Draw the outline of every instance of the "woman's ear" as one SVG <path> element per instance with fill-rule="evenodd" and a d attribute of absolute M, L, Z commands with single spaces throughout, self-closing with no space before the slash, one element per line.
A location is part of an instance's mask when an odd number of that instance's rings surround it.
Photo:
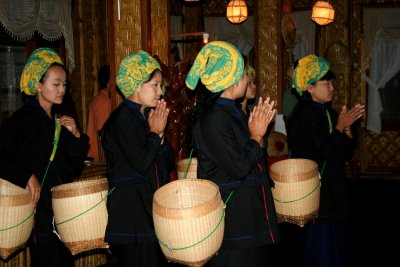
<path fill-rule="evenodd" d="M 38 93 L 41 92 L 42 88 L 42 85 L 39 81 L 36 86 L 36 89 Z"/>
<path fill-rule="evenodd" d="M 306 89 L 311 95 L 313 94 L 314 86 L 310 85 L 308 85 L 307 84 Z"/>

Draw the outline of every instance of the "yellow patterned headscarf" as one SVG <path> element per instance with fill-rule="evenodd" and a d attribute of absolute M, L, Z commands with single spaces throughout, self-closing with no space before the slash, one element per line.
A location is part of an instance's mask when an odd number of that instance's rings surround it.
<path fill-rule="evenodd" d="M 122 94 L 127 98 L 138 89 L 138 88 L 149 76 L 153 71 L 157 69 L 161 71 L 160 64 L 151 56 L 147 52 L 143 51 L 139 51 L 139 52 L 129 55 L 122 60 L 119 71 L 117 76 L 116 83 Z"/>
<path fill-rule="evenodd" d="M 21 77 L 20 82 L 20 88 L 21 92 L 23 92 L 28 95 L 36 95 L 37 91 L 37 85 L 45 72 L 49 68 L 51 64 L 56 63 L 54 62 L 64 65 L 59 55 L 53 50 L 49 48 L 39 48 L 34 51 L 30 56 L 25 64 Z"/>
<path fill-rule="evenodd" d="M 240 53 L 235 46 L 229 43 L 221 41 L 213 41 L 203 47 L 197 56 L 186 78 L 186 83 L 187 87 L 194 90 L 200 78 L 206 88 L 212 92 L 220 92 L 233 85 L 243 76 L 244 68 L 244 61 Z"/>
<path fill-rule="evenodd" d="M 253 79 L 256 75 L 255 69 L 250 65 L 247 65 L 247 70 L 248 76 L 249 76 L 253 75 Z"/>
<path fill-rule="evenodd" d="M 306 91 L 307 86 L 314 83 L 320 79 L 328 72 L 330 67 L 330 63 L 326 59 L 322 57 L 318 57 L 314 55 L 309 55 L 299 60 L 299 63 L 294 71 L 293 76 L 292 83 L 299 95 L 302 95 L 303 91 Z"/>

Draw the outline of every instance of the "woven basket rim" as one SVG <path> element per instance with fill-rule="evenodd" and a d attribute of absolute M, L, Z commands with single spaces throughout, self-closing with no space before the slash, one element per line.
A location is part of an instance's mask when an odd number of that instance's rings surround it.
<path fill-rule="evenodd" d="M 4 179 L 0 178 L 0 187 L 4 188 L 9 188 L 17 192 L 15 192 L 11 194 L 0 194 L 0 196 L 17 196 L 21 195 L 30 194 L 30 193 L 29 189 L 23 188 Z"/>
<path fill-rule="evenodd" d="M 0 202 L 2 207 L 7 206 L 15 206 L 13 207 L 19 206 L 23 206 L 28 204 L 31 203 L 31 194 L 30 194 L 26 193 L 28 194 L 14 195 L 0 195 Z"/>
<path fill-rule="evenodd" d="M 298 158 L 293 158 L 291 159 L 286 159 L 279 161 L 273 163 L 270 167 L 271 171 L 278 172 L 276 169 L 278 169 L 284 174 L 291 174 L 292 169 L 294 169 L 290 167 L 294 165 L 296 166 L 301 165 L 301 166 L 305 166 L 309 165 L 309 168 L 303 168 L 304 172 L 314 170 L 312 169 L 318 168 L 318 166 L 316 162 L 312 160 L 308 159 Z"/>
<path fill-rule="evenodd" d="M 159 207 L 163 209 L 167 209 L 173 211 L 181 211 L 190 210 L 201 207 L 205 205 L 207 205 L 208 201 L 214 200 L 216 198 L 218 198 L 219 194 L 220 194 L 218 186 L 214 183 L 206 179 L 186 178 L 187 179 L 182 179 L 176 180 L 167 184 L 162 187 L 159 188 L 154 194 L 153 199 L 153 203 Z M 207 184 L 212 186 L 212 187 L 216 188 L 216 193 L 209 197 L 209 198 L 207 202 L 202 203 L 198 205 L 184 208 L 180 207 L 177 208 L 165 206 L 165 205 L 160 203 L 157 198 L 159 195 L 163 193 L 176 183 L 190 183 L 188 182 L 203 183 L 207 183 Z"/>
<path fill-rule="evenodd" d="M 80 181 L 80 180 L 69 183 L 67 183 L 59 185 L 52 187 L 52 191 L 55 190 L 70 190 L 71 188 L 84 187 L 89 187 L 95 184 L 107 182 L 107 180 L 106 178 L 102 178 L 100 179 L 84 180 Z"/>
<path fill-rule="evenodd" d="M 90 180 L 75 181 L 70 183 L 63 184 L 58 186 L 52 187 L 51 192 L 52 190 L 52 198 L 55 199 L 84 196 L 85 195 L 93 194 L 104 191 L 108 191 L 108 182 L 106 178 Z"/>

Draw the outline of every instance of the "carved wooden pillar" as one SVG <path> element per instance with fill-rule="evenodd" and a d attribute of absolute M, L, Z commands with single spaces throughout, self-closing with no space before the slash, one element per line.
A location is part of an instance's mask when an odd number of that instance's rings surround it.
<path fill-rule="evenodd" d="M 169 0 L 151 0 L 151 22 L 152 44 L 152 55 L 157 55 L 164 64 L 168 66 L 169 50 L 169 12 L 168 8 Z"/>
<path fill-rule="evenodd" d="M 202 10 L 201 6 L 195 6 L 193 7 L 185 7 L 184 10 L 184 28 L 185 28 L 184 32 L 189 33 L 194 32 L 198 32 L 203 31 L 203 29 L 201 21 L 202 14 Z M 193 43 L 186 43 L 184 46 L 184 58 L 188 60 L 189 62 L 193 62 L 195 58 L 200 50 L 202 46 L 202 42 L 195 42 Z"/>
<path fill-rule="evenodd" d="M 256 8 L 255 15 L 257 23 L 256 42 L 256 58 L 259 60 L 256 62 L 257 76 L 257 86 L 259 95 L 263 97 L 269 96 L 274 100 L 278 100 L 278 91 L 281 92 L 282 82 L 281 59 L 281 53 L 277 51 L 281 49 L 280 38 L 281 33 L 278 29 L 280 25 L 280 12 L 281 0 L 276 1 L 268 0 L 258 0 L 256 3 Z M 278 104 L 279 109 L 282 107 Z"/>
<path fill-rule="evenodd" d="M 115 108 L 121 100 L 121 98 L 115 89 L 115 77 L 122 59 L 129 54 L 134 53 L 140 50 L 144 50 L 153 55 L 157 54 L 164 64 L 168 63 L 168 8 L 168 4 L 167 0 L 154 0 L 150 1 L 136 0 L 108 0 L 108 5 L 109 11 L 108 15 L 109 28 L 109 52 L 110 56 L 111 80 L 114 89 L 111 93 L 112 103 Z"/>
<path fill-rule="evenodd" d="M 115 83 L 116 73 L 118 72 L 120 63 L 124 57 L 141 49 L 148 51 L 151 40 L 144 41 L 143 37 L 150 38 L 151 34 L 149 32 L 150 22 L 145 25 L 141 24 L 149 20 L 149 10 L 148 1 L 132 0 L 108 0 L 109 14 L 108 23 L 109 21 L 109 43 L 110 65 L 110 80 L 112 84 L 111 90 L 111 98 L 113 107 L 116 107 L 121 100 L 121 98 L 116 88 Z"/>

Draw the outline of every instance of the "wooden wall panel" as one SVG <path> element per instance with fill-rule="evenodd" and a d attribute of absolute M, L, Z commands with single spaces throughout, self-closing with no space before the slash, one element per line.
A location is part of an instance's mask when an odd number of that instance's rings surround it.
<path fill-rule="evenodd" d="M 256 12 L 255 16 L 257 21 L 256 56 L 259 62 L 256 62 L 257 78 L 257 86 L 259 94 L 263 97 L 269 96 L 273 99 L 278 99 L 278 83 L 280 87 L 282 85 L 279 78 L 280 70 L 278 67 L 278 59 L 282 56 L 278 54 L 279 36 L 280 32 L 277 28 L 277 12 L 278 12 L 277 1 L 259 1 L 257 1 Z"/>
<path fill-rule="evenodd" d="M 88 110 L 89 104 L 98 91 L 97 72 L 100 66 L 109 63 L 108 58 L 107 39 L 107 9 L 106 0 L 91 0 L 89 1 L 79 0 L 73 2 L 73 9 L 72 20 L 77 23 L 73 23 L 75 58 L 75 68 L 70 75 L 71 91 L 82 130 L 86 133 Z"/>
<path fill-rule="evenodd" d="M 121 62 L 124 57 L 141 49 L 142 49 L 141 26 L 141 5 L 139 0 L 130 1 L 126 0 L 120 0 L 121 9 L 120 14 L 120 21 L 118 21 L 117 12 L 117 1 L 114 1 L 114 11 L 115 15 L 114 20 L 115 42 L 115 62 L 117 69 Z"/>
<path fill-rule="evenodd" d="M 169 48 L 169 38 L 168 34 L 169 32 L 168 21 L 169 23 L 168 16 L 169 16 L 168 11 L 168 0 L 151 0 L 151 22 L 152 44 L 152 55 L 157 55 L 165 65 L 168 65 Z"/>

